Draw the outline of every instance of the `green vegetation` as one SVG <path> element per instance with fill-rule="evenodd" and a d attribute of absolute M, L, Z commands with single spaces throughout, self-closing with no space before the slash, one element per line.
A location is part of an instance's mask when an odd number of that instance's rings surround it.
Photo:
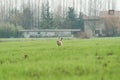
<path fill-rule="evenodd" d="M 18 35 L 18 30 L 23 28 L 20 26 L 16 26 L 12 24 L 8 23 L 0 22 L 0 38 L 5 38 L 18 37 L 19 36 L 20 38 L 21 34 L 20 31 Z"/>
<path fill-rule="evenodd" d="M 94 39 L 64 39 L 63 42 L 63 46 L 59 48 L 56 44 L 56 39 L 8 39 L 0 39 L 0 80 L 119 80 L 120 78 L 119 74 L 120 72 L 120 43 L 120 38 L 98 38 Z"/>

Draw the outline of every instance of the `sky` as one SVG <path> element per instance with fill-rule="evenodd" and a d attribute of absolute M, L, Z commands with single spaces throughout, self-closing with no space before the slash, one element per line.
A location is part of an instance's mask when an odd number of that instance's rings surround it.
<path fill-rule="evenodd" d="M 120 10 L 120 0 L 117 0 L 117 4 L 116 2 L 117 6 L 116 4 L 116 10 Z"/>
<path fill-rule="evenodd" d="M 115 3 L 116 5 L 115 6 L 115 10 L 120 10 L 120 0 L 112 0 L 117 2 Z M 72 0 L 62 0 L 60 1 L 65 1 L 63 2 L 68 1 L 68 3 L 74 4 L 72 2 Z M 58 0 L 52 0 L 53 1 L 57 3 L 55 3 L 57 6 L 60 2 L 59 1 L 61 0 L 56 1 Z M 51 0 L 48 0 L 50 1 L 51 1 Z M 88 1 L 89 0 L 87 0 L 87 1 Z M 78 5 L 79 5 L 79 4 L 78 3 Z M 70 5 L 69 4 L 69 6 L 70 6 Z"/>
<path fill-rule="evenodd" d="M 53 7 L 51 8 L 56 8 L 56 6 L 60 4 L 60 1 L 65 1 L 63 2 L 67 1 L 68 6 L 72 6 L 73 4 L 73 2 L 72 1 L 74 0 L 48 0 L 50 1 L 50 5 Z M 114 0 L 112 1 L 116 1 L 115 10 L 120 10 L 120 0 Z M 80 0 L 78 0 L 78 2 L 78 4 L 77 2 L 75 6 L 77 9 L 80 8 Z M 21 0 L 17 0 L 18 1 L 17 6 L 21 7 L 19 6 L 21 6 L 20 2 L 21 4 Z M 31 1 L 37 1 L 35 2 L 42 1 L 47 1 L 45 0 L 30 0 Z M 90 0 L 85 0 L 87 1 L 82 0 L 84 1 L 85 2 L 84 3 Z M 83 8 L 87 5 L 83 5 L 84 7 Z M 29 1 L 29 0 L 25 0 L 25 1 Z M 85 10 L 87 9 L 89 8 L 85 8 Z M 52 1 L 54 2 L 51 3 L 51 1 Z M 12 0 L 14 1 L 16 0 L 14 0 Z M 77 0 L 75 0 L 76 2 Z M 109 0 L 105 0 L 107 1 Z M 98 0 L 98 1 L 99 1 L 100 0 Z M 112 0 L 110 0 L 110 1 L 111 1 Z M 70 4 L 69 5 L 69 3 L 70 3 Z M 104 7 L 103 6 L 103 8 L 104 8 Z"/>

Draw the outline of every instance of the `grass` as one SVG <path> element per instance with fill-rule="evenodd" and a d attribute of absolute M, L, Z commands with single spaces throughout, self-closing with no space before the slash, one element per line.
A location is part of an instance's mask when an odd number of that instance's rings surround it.
<path fill-rule="evenodd" d="M 119 73 L 120 75 L 120 38 L 98 38 L 94 39 L 64 39 L 63 42 L 63 46 L 59 48 L 56 44 L 56 39 L 0 39 L 0 80 L 119 80 L 120 78 Z"/>

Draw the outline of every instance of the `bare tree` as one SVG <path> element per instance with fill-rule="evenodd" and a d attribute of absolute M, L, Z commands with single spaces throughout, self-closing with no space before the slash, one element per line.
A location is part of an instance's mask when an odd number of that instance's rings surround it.
<path fill-rule="evenodd" d="M 106 28 L 105 28 L 104 32 L 106 35 L 107 36 L 116 36 L 119 32 L 120 34 L 119 30 L 120 32 L 120 26 L 119 28 L 120 24 L 120 18 L 116 16 L 112 15 L 114 16 L 111 16 L 107 17 L 109 16 L 104 17 L 104 20 Z"/>

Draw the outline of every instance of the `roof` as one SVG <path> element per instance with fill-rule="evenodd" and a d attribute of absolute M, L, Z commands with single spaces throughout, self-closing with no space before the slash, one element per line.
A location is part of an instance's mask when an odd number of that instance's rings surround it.
<path fill-rule="evenodd" d="M 116 16 L 120 17 L 120 11 L 114 11 L 114 14 L 112 15 L 110 15 L 109 11 L 101 11 L 100 13 L 100 17 L 104 17 L 111 16 Z"/>
<path fill-rule="evenodd" d="M 82 31 L 79 29 L 40 29 L 36 30 L 19 30 L 19 32 L 69 32 Z"/>

